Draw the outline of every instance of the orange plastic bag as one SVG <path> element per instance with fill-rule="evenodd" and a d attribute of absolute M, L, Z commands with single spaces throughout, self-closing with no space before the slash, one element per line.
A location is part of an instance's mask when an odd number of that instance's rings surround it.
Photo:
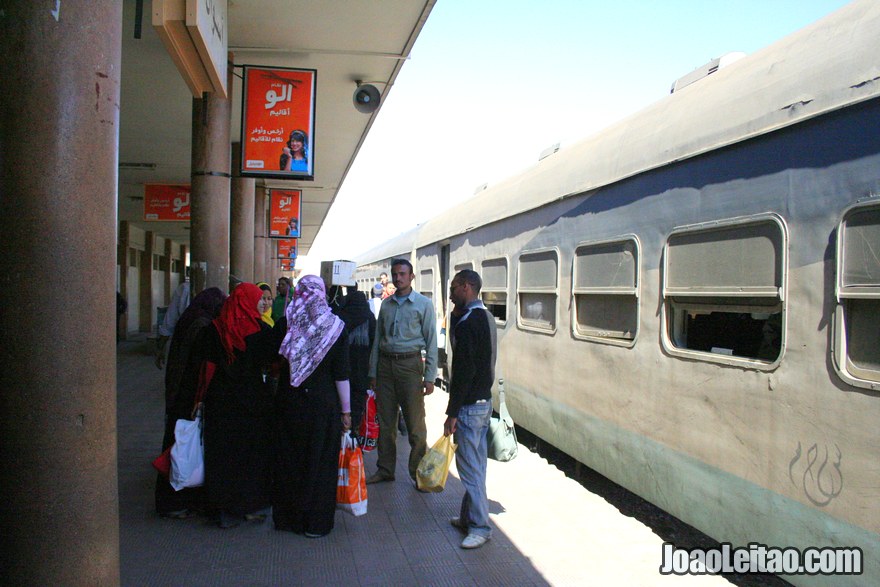
<path fill-rule="evenodd" d="M 367 492 L 362 451 L 356 444 L 353 438 L 347 433 L 343 433 L 340 453 L 336 500 L 337 498 L 337 508 L 357 516 L 367 514 Z"/>

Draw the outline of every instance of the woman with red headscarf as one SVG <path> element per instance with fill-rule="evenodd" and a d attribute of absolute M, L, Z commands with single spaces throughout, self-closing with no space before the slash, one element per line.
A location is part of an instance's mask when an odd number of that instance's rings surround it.
<path fill-rule="evenodd" d="M 341 435 L 351 428 L 348 344 L 343 321 L 332 313 L 327 303 L 324 284 L 319 277 L 308 275 L 299 280 L 291 303 L 286 310 L 286 334 L 279 353 L 287 359 L 282 371 L 276 401 L 278 424 L 278 443 L 273 498 L 273 517 L 276 529 L 290 531 L 316 539 L 329 533 L 334 525 Z"/>
<path fill-rule="evenodd" d="M 240 283 L 222 306 L 220 314 L 200 335 L 201 366 L 200 387 L 205 390 L 204 408 L 205 485 L 209 507 L 219 513 L 221 527 L 233 527 L 245 520 L 265 517 L 260 512 L 270 505 L 270 482 L 273 390 L 264 375 L 269 364 L 277 355 L 280 339 L 260 317 L 261 289 L 250 283 Z"/>

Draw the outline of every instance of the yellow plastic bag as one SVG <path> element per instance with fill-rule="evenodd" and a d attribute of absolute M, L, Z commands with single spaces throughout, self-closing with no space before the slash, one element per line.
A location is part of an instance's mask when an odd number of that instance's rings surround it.
<path fill-rule="evenodd" d="M 420 490 L 430 492 L 440 492 L 444 489 L 450 465 L 457 446 L 452 441 L 452 436 L 444 435 L 430 448 L 420 462 L 417 468 L 417 485 Z"/>

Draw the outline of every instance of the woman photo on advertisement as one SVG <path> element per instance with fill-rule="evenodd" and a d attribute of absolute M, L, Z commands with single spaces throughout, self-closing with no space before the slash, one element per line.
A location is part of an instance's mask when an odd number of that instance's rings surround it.
<path fill-rule="evenodd" d="M 298 235 L 298 219 L 295 217 L 291 217 L 286 228 L 286 236 L 294 235 Z"/>
<path fill-rule="evenodd" d="M 308 140 L 305 132 L 301 130 L 292 130 L 289 136 L 289 139 L 286 145 L 282 150 L 282 154 L 280 158 L 280 169 L 284 171 L 308 171 Z"/>

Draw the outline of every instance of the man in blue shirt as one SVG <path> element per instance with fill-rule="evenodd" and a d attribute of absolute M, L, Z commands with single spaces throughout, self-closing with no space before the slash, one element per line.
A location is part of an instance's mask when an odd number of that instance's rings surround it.
<path fill-rule="evenodd" d="M 417 466 L 427 450 L 424 396 L 433 392 L 437 369 L 437 351 L 436 318 L 431 300 L 412 289 L 414 274 L 412 264 L 406 259 L 396 259 L 392 261 L 391 277 L 397 292 L 382 302 L 377 323 L 376 337 L 371 350 L 369 375 L 372 389 L 376 392 L 380 428 L 378 443 L 378 471 L 366 479 L 368 484 L 395 479 L 398 408 L 401 409 L 409 434 L 408 438 L 411 449 L 408 464 L 410 479 L 415 480 Z M 422 358 L 423 350 L 425 354 L 424 364 Z"/>

